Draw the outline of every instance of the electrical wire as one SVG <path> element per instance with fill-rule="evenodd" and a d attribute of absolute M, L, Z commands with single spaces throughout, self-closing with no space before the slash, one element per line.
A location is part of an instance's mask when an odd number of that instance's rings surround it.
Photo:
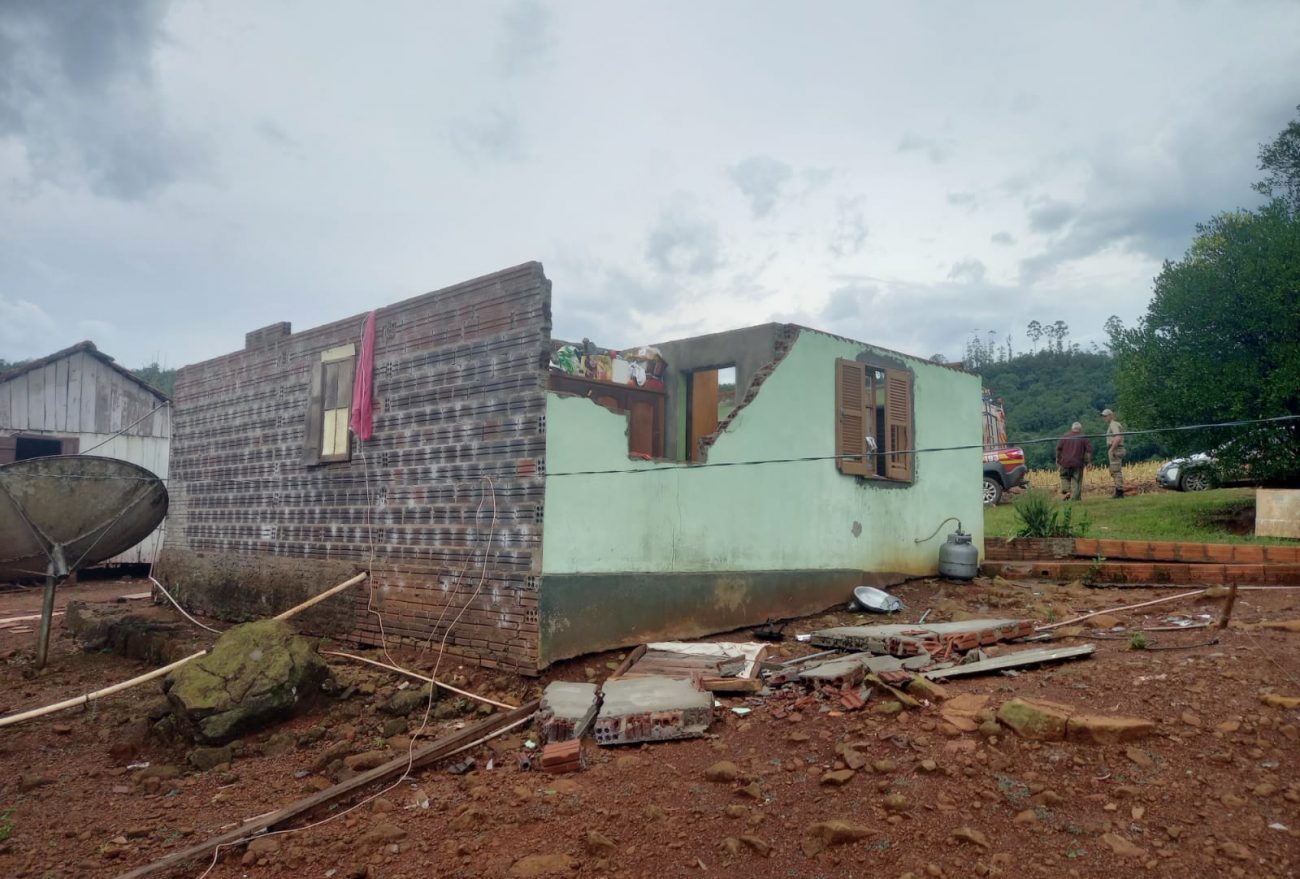
<path fill-rule="evenodd" d="M 794 456 L 790 457 L 728 462 L 646 462 L 652 466 L 630 469 L 608 469 L 546 472 L 545 478 L 600 475 L 629 475 L 663 473 L 678 470 L 695 470 L 724 467 L 739 467 L 844 460 L 860 460 L 866 457 L 918 455 L 945 452 L 983 450 L 986 444 L 981 443 L 940 446 L 882 452 L 871 455 L 851 454 Z M 1238 420 L 1126 431 L 1116 435 L 1130 437 L 1168 433 L 1231 428 L 1300 421 L 1300 414 L 1266 418 Z M 88 476 L 34 473 L 28 475 L 47 478 L 100 480 L 108 478 L 123 480 L 154 481 L 169 482 L 166 477 Z M 266 479 L 250 478 L 237 479 L 225 477 L 205 479 L 201 477 L 183 480 L 193 485 L 209 482 L 263 484 Z M 1021 447 L 1059 442 L 1060 436 L 1030 438 L 1007 443 L 1005 447 Z M 1079 437 L 1102 440 L 1107 438 L 1108 434 L 1078 434 Z"/>
<path fill-rule="evenodd" d="M 437 686 L 430 685 L 430 692 L 419 727 L 410 737 L 407 767 L 395 781 L 349 807 L 318 821 L 300 827 L 268 832 L 262 836 L 281 835 L 303 831 L 326 824 L 371 802 L 396 788 L 409 778 L 413 768 L 416 743 L 426 730 L 431 716 Z M 494 537 L 497 518 L 497 508 L 494 482 L 488 477 L 483 477 L 491 491 L 492 511 L 487 541 L 484 547 L 482 571 L 478 584 L 457 615 L 447 627 L 440 642 L 438 658 L 429 677 L 436 680 L 438 670 L 445 651 L 445 646 L 451 632 L 469 607 L 481 592 L 486 579 L 490 547 Z M 218 863 L 221 849 L 243 845 L 246 840 L 219 845 L 214 849 L 212 859 L 205 871 L 196 879 L 206 879 Z M 458 749 L 451 754 L 460 753 L 531 719 L 531 715 L 481 740 Z M 382 620 L 380 616 L 381 634 L 383 639 Z"/>
<path fill-rule="evenodd" d="M 95 450 L 109 443 L 162 409 L 166 408 L 170 406 L 170 401 L 166 401 L 160 405 L 106 439 L 86 450 L 79 450 L 77 454 L 82 455 L 86 455 Z"/>

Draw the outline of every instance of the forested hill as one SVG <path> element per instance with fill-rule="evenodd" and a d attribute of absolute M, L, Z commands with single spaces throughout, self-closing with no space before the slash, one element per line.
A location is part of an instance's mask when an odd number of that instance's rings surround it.
<path fill-rule="evenodd" d="M 1103 408 L 1116 407 L 1115 366 L 1113 358 L 1107 353 L 1043 350 L 985 364 L 978 369 L 985 387 L 1004 402 L 1008 439 L 1014 446 L 1032 438 L 1061 436 L 1076 419 L 1083 424 L 1086 433 L 1096 434 L 1105 432 L 1105 423 L 1099 414 Z M 1054 466 L 1054 444 L 1045 444 L 1022 445 L 1031 468 Z M 1154 442 L 1135 440 L 1127 443 L 1130 461 L 1160 454 Z M 1104 460 L 1104 443 L 1094 441 L 1098 461 Z M 1122 422 L 1124 413 L 1118 412 Z"/>

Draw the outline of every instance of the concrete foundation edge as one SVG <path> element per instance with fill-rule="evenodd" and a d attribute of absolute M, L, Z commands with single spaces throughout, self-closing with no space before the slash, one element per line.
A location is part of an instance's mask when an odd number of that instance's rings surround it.
<path fill-rule="evenodd" d="M 817 613 L 852 600 L 852 589 L 863 584 L 880 587 L 904 582 L 910 575 L 897 572 L 865 572 L 853 570 L 808 570 L 771 572 L 696 572 L 661 574 L 631 573 L 591 574 L 547 574 L 542 577 L 539 600 L 540 633 L 539 666 L 543 668 L 562 659 L 653 641 L 694 637 L 762 624 L 770 619 L 784 619 Z"/>
<path fill-rule="evenodd" d="M 354 563 L 223 554 L 201 554 L 165 547 L 155 568 L 154 575 L 187 611 L 231 622 L 241 622 L 274 616 L 352 577 L 363 569 Z M 292 621 L 296 629 L 303 633 L 344 638 L 354 635 L 358 620 L 358 606 L 364 607 L 365 583 L 306 610 Z"/>

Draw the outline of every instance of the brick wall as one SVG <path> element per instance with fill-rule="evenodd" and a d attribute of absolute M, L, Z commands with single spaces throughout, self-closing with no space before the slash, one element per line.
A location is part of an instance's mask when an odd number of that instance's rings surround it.
<path fill-rule="evenodd" d="M 295 334 L 261 334 L 255 347 L 179 370 L 176 387 L 170 480 L 171 510 L 159 573 L 190 607 L 231 620 L 275 613 L 363 569 L 372 569 L 371 582 L 303 619 L 306 628 L 378 644 L 381 624 L 388 643 L 438 641 L 482 581 L 482 589 L 450 634 L 448 651 L 485 666 L 537 671 L 537 590 L 541 549 L 547 352 L 550 338 L 550 283 L 535 262 L 379 309 L 376 324 L 374 438 L 355 445 L 351 461 L 307 467 L 303 453 L 311 368 L 327 349 L 353 341 L 360 346 L 365 314 Z"/>

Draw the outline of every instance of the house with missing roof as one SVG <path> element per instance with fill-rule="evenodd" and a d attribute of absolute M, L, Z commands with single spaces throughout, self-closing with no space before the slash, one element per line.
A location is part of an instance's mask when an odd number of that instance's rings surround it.
<path fill-rule="evenodd" d="M 362 347 L 365 314 L 295 333 L 285 322 L 248 333 L 242 350 L 179 370 L 175 389 L 168 531 L 157 573 L 190 609 L 233 620 L 275 613 L 365 569 L 372 577 L 354 591 L 323 603 L 304 622 L 310 629 L 362 643 L 441 644 L 464 661 L 534 674 L 559 660 L 607 648 L 735 629 L 845 604 L 858 584 L 885 585 L 936 573 L 942 535 L 924 540 L 952 515 L 983 545 L 979 485 L 982 415 L 980 379 L 932 362 L 791 324 L 769 324 L 624 350 L 551 338 L 551 285 L 539 263 L 529 263 L 375 310 L 372 361 Z M 374 435 L 362 441 L 348 428 L 357 371 L 371 372 Z"/>
<path fill-rule="evenodd" d="M 0 465 L 24 459 L 56 455 L 85 454 L 115 458 L 138 464 L 163 479 L 167 478 L 171 427 L 168 396 L 127 370 L 88 340 L 52 354 L 14 367 L 0 374 Z M 154 561 L 162 539 L 162 525 L 145 540 L 104 564 L 147 564 Z"/>

